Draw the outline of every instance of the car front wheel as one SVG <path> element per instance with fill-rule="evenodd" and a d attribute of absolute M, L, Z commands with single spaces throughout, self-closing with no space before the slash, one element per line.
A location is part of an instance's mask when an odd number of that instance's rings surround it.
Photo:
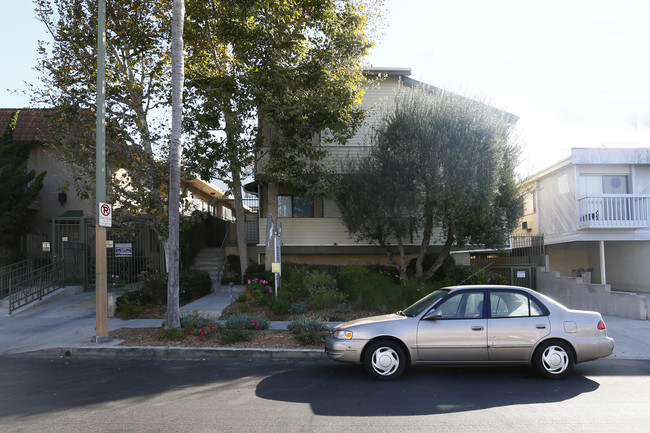
<path fill-rule="evenodd" d="M 540 345 L 533 356 L 533 364 L 537 371 L 544 377 L 552 379 L 561 379 L 566 377 L 572 369 L 574 364 L 573 352 L 567 343 L 560 341 L 550 341 Z"/>
<path fill-rule="evenodd" d="M 370 345 L 365 353 L 363 362 L 366 370 L 372 376 L 378 379 L 387 380 L 395 379 L 402 375 L 406 368 L 406 357 L 403 350 L 398 343 L 388 340 L 381 340 L 375 342 Z"/>

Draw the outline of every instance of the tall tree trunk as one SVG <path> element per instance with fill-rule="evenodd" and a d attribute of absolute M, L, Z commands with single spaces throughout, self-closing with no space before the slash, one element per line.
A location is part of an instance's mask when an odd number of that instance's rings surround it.
<path fill-rule="evenodd" d="M 235 201 L 236 227 L 237 233 L 237 239 L 240 262 L 241 281 L 242 283 L 249 263 L 247 251 L 245 214 L 242 195 L 241 174 L 239 169 L 233 168 L 232 172 L 233 190 L 233 194 Z M 232 163 L 231 161 L 231 167 L 236 167 Z"/>
<path fill-rule="evenodd" d="M 273 238 L 269 243 L 270 224 L 273 220 L 273 232 L 277 231 L 279 222 L 278 219 L 278 183 L 270 182 L 267 187 L 267 210 L 266 208 L 267 220 L 266 233 L 264 233 L 266 246 L 265 251 L 265 271 L 271 271 L 274 251 Z"/>
<path fill-rule="evenodd" d="M 182 132 L 182 100 L 184 73 L 183 30 L 185 7 L 184 0 L 174 0 L 172 14 L 172 121 L 170 147 L 170 168 L 168 209 L 169 213 L 169 247 L 166 328 L 180 328 L 179 288 L 179 234 L 180 204 L 180 184 L 181 166 L 180 155 Z"/>

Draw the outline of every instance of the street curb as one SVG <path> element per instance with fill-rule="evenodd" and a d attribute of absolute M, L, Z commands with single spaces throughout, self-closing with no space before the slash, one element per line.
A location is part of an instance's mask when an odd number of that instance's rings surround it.
<path fill-rule="evenodd" d="M 58 347 L 11 354 L 12 357 L 47 358 L 98 358 L 169 360 L 233 359 L 248 360 L 313 360 L 328 359 L 323 349 L 257 349 L 235 348 L 206 348 L 192 349 L 168 346 L 164 347 L 133 346 L 123 347 L 104 347 L 77 346 L 73 347 Z"/>

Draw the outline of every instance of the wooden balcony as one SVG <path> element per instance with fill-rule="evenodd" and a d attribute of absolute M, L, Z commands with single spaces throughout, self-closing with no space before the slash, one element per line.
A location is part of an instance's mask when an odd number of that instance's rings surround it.
<path fill-rule="evenodd" d="M 649 228 L 650 224 L 650 214 L 649 209 L 650 199 L 650 195 L 624 195 L 603 194 L 599 195 L 588 195 L 578 199 L 579 229 L 632 229 Z"/>

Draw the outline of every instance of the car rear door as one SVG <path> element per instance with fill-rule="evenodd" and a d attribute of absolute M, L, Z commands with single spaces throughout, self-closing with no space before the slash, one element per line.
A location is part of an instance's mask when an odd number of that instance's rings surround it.
<path fill-rule="evenodd" d="M 536 343 L 550 333 L 550 323 L 546 309 L 534 299 L 521 291 L 502 289 L 494 289 L 489 292 L 489 317 L 487 321 L 488 353 L 490 361 L 506 361 L 525 362 L 531 359 L 532 350 Z"/>
<path fill-rule="evenodd" d="M 485 291 L 467 291 L 453 294 L 435 308 L 443 312 L 443 317 L 433 320 L 420 320 L 417 332 L 417 344 L 419 360 L 429 362 L 475 362 L 488 360 L 487 347 L 487 321 L 485 314 Z"/>

